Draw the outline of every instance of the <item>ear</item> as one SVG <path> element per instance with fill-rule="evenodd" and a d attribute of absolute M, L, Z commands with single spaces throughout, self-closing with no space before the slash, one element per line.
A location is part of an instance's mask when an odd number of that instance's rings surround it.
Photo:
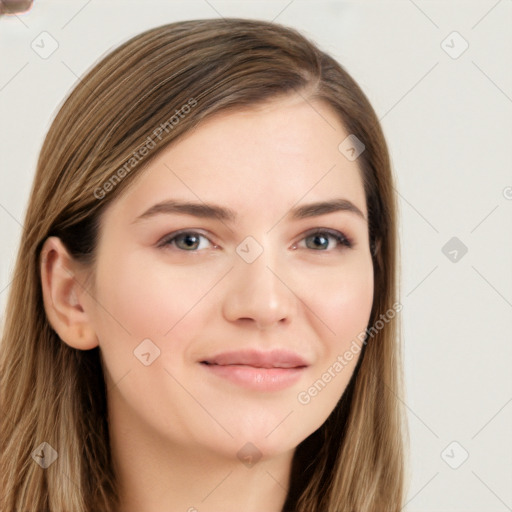
<path fill-rule="evenodd" d="M 85 306 L 88 292 L 78 278 L 78 264 L 73 259 L 60 239 L 53 236 L 46 239 L 41 250 L 40 265 L 41 278 L 43 298 L 46 314 L 51 325 L 62 341 L 74 348 L 82 350 L 87 350 L 98 346 L 98 341 Z"/>

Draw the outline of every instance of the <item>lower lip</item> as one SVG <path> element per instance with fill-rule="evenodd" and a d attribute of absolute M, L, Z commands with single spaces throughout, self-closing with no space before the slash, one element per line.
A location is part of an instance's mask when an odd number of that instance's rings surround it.
<path fill-rule="evenodd" d="M 291 386 L 297 382 L 301 377 L 306 367 L 290 368 L 260 368 L 244 365 L 218 365 L 201 363 L 206 370 L 218 376 L 226 379 L 234 383 L 246 388 L 259 391 L 278 391 Z"/>

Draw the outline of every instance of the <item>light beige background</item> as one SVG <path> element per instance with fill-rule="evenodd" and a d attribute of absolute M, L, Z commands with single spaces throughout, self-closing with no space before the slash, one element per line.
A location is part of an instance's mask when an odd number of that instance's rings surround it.
<path fill-rule="evenodd" d="M 512 196 L 512 1 L 366 1 L 356 2 L 297 0 L 251 1 L 198 0 L 184 1 L 73 0 L 37 1 L 33 9 L 24 15 L 0 18 L 0 307 L 3 314 L 32 179 L 43 138 L 60 103 L 82 74 L 112 47 L 149 27 L 184 19 L 234 16 L 272 20 L 298 28 L 338 59 L 362 86 L 382 121 L 392 155 L 399 196 L 403 278 L 402 295 L 407 393 L 401 398 L 407 406 L 411 435 L 411 475 L 407 511 L 412 512 L 500 512 L 512 509 Z M 464 256 L 457 246 L 444 246 L 454 237 L 469 249 Z"/>

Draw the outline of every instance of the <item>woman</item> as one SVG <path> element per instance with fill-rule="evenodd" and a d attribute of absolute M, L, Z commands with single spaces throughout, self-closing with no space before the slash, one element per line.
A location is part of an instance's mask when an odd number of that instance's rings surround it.
<path fill-rule="evenodd" d="M 401 308 L 396 296 L 396 209 L 388 151 L 376 115 L 362 91 L 340 65 L 294 30 L 262 21 L 224 19 L 179 22 L 147 30 L 108 54 L 80 82 L 58 111 L 41 151 L 8 303 L 1 352 L 1 417 L 2 510 L 9 511 L 264 511 L 325 512 L 399 511 L 403 506 L 404 484 L 403 422 L 400 408 L 401 374 L 396 312 Z"/>

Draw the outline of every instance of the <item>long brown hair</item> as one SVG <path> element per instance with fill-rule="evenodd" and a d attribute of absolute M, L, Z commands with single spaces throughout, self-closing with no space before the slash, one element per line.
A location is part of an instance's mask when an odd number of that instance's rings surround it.
<path fill-rule="evenodd" d="M 366 146 L 358 160 L 365 187 L 374 272 L 374 300 L 369 324 L 371 328 L 398 300 L 396 207 L 390 159 L 378 118 L 361 89 L 337 62 L 296 31 L 274 23 L 242 19 L 215 19 L 178 22 L 151 29 L 125 42 L 97 63 L 80 81 L 61 106 L 49 130 L 41 150 L 8 300 L 0 354 L 1 511 L 114 512 L 119 502 L 109 446 L 105 384 L 99 349 L 79 351 L 62 342 L 48 322 L 43 305 L 40 272 L 40 251 L 44 240 L 51 235 L 60 237 L 74 258 L 87 265 L 93 262 L 101 213 L 165 146 L 215 112 L 258 104 L 274 97 L 295 92 L 309 100 L 322 99 L 338 114 L 348 133 L 354 134 Z M 360 358 L 347 389 L 327 421 L 297 447 L 293 461 L 290 487 L 283 510 L 298 512 L 397 512 L 402 508 L 404 491 L 404 436 L 406 432 L 400 402 L 402 379 L 399 323 L 396 318 L 379 327 L 363 345 Z M 35 463 L 30 454 L 44 441 L 57 451 L 58 459 L 45 470 Z"/>

